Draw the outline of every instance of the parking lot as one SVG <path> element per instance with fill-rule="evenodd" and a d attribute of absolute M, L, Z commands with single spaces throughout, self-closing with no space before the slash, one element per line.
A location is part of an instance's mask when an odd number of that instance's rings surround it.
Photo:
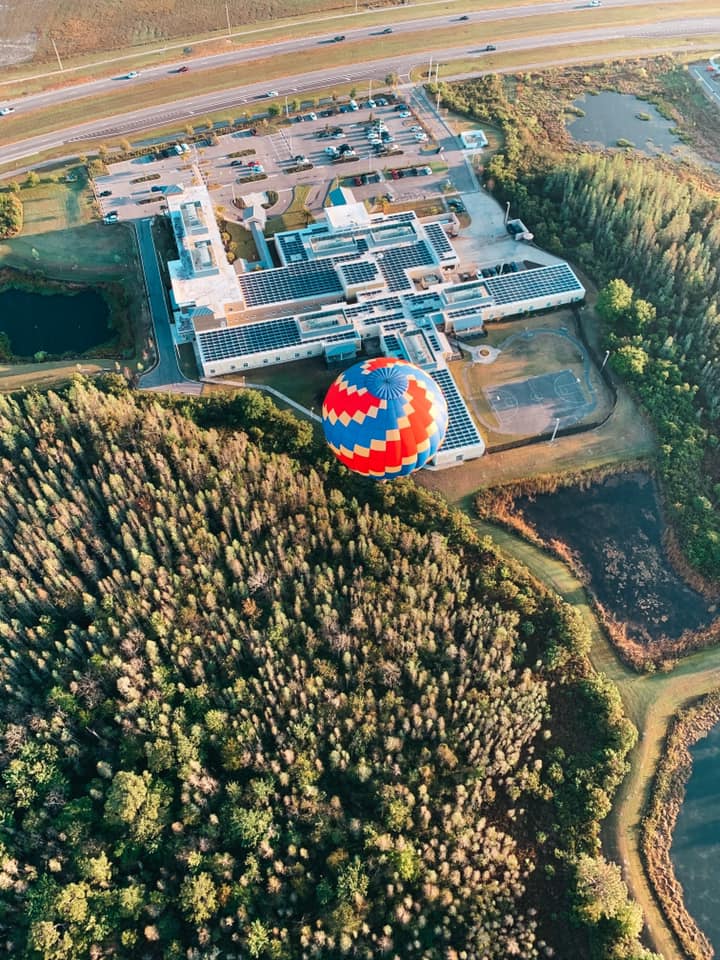
<path fill-rule="evenodd" d="M 271 213 L 281 213 L 291 200 L 294 186 L 304 183 L 309 189 L 306 205 L 314 215 L 320 212 L 334 180 L 351 187 L 358 200 L 387 196 L 391 203 L 439 195 L 447 174 L 446 158 L 426 125 L 417 115 L 381 98 L 372 105 L 358 99 L 358 107 L 325 105 L 290 118 L 288 123 L 265 128 L 260 121 L 255 128 L 220 137 L 215 145 L 205 142 L 177 148 L 178 152 L 164 158 L 142 157 L 113 164 L 108 175 L 95 181 L 103 214 L 115 211 L 121 220 L 146 216 L 163 210 L 165 190 L 193 184 L 197 169 L 209 188 L 216 206 L 231 211 L 234 198 L 271 189 L 280 197 Z M 398 171 L 419 171 L 403 177 Z"/>

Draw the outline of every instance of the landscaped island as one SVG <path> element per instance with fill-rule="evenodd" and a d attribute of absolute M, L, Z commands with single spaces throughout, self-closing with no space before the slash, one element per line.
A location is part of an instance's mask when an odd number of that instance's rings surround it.
<path fill-rule="evenodd" d="M 51 960 L 228 955 L 287 958 L 313 957 L 524 958 L 563 956 L 650 958 L 637 942 L 642 920 L 615 868 L 597 855 L 598 820 L 606 814 L 634 735 L 609 684 L 592 672 L 586 659 L 587 635 L 568 607 L 496 556 L 463 519 L 409 484 L 358 486 L 301 432 L 294 439 L 303 463 L 265 452 L 239 432 L 200 429 L 179 411 L 226 426 L 239 419 L 270 448 L 280 434 L 271 405 L 260 398 L 167 401 L 131 396 L 116 377 L 103 393 L 78 381 L 66 393 L 0 399 L 1 536 L 0 719 L 0 934 L 13 957 Z"/>

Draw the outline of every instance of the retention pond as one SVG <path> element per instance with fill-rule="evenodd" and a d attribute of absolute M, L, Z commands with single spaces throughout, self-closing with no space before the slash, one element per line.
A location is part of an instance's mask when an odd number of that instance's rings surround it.
<path fill-rule="evenodd" d="M 631 95 L 606 91 L 595 95 L 585 96 L 575 102 L 574 106 L 584 111 L 585 115 L 569 122 L 568 129 L 575 140 L 600 144 L 606 147 L 615 147 L 623 139 L 645 153 L 669 153 L 682 142 L 671 131 L 674 123 L 662 117 L 654 106 Z"/>
<path fill-rule="evenodd" d="M 109 311 L 107 303 L 95 289 L 84 289 L 76 293 L 41 293 L 11 287 L 0 292 L 0 331 L 9 337 L 13 357 L 31 357 L 40 352 L 50 355 L 82 354 L 112 339 L 113 331 L 109 324 Z"/>
<path fill-rule="evenodd" d="M 720 861 L 720 725 L 717 725 L 702 739 L 689 749 L 693 759 L 692 773 L 686 789 L 686 795 L 674 830 L 671 856 L 677 877 L 683 887 L 686 907 L 711 942 L 716 954 L 720 954 L 720 887 L 717 880 Z"/>
<path fill-rule="evenodd" d="M 590 586 L 598 601 L 616 621 L 626 625 L 628 636 L 639 642 L 651 643 L 661 638 L 676 639 L 687 631 L 695 631 L 710 624 L 716 612 L 714 606 L 682 581 L 667 561 L 663 547 L 663 524 L 652 480 L 647 474 L 636 472 L 609 478 L 582 488 L 578 486 L 562 488 L 556 492 L 518 499 L 515 505 L 546 543 L 554 540 L 566 545 L 587 573 Z"/>

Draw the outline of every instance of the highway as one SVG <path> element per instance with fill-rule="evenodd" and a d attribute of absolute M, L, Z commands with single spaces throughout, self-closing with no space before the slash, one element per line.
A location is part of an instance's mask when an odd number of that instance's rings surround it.
<path fill-rule="evenodd" d="M 180 66 L 189 66 L 189 72 L 232 65 L 242 66 L 258 60 L 307 51 L 309 46 L 318 45 L 318 58 L 322 58 L 322 47 L 333 40 L 333 27 L 331 23 L 322 34 L 308 37 L 270 41 L 253 38 L 254 31 L 235 35 L 235 43 L 247 38 L 248 43 L 228 52 L 192 58 L 184 57 L 177 61 L 139 68 L 137 77 L 127 80 L 127 71 L 110 61 L 107 68 L 119 70 L 113 75 L 68 85 L 73 71 L 53 73 L 63 83 L 63 87 L 15 97 L 7 96 L 13 87 L 6 85 L 2 105 L 24 110 L 44 108 L 89 96 L 97 98 L 105 93 L 114 92 L 123 84 L 144 85 L 176 73 Z M 572 3 L 563 2 L 549 2 L 472 12 L 467 23 L 459 20 L 459 16 L 445 12 L 442 16 L 426 16 L 418 19 L 394 21 L 392 10 L 382 12 L 387 24 L 392 24 L 392 36 L 440 29 L 455 24 L 459 33 L 484 23 L 488 24 L 487 42 L 493 42 L 492 24 L 517 19 L 534 19 L 556 14 L 567 14 L 569 30 L 579 28 L 590 7 L 587 2 Z M 343 27 L 346 47 L 354 41 L 364 41 L 374 37 L 373 47 L 382 50 L 385 39 L 382 25 L 353 28 Z M 614 7 L 625 9 L 635 6 L 647 6 L 647 0 L 605 0 L 602 10 L 610 10 Z M 340 19 L 346 24 L 348 15 L 328 19 Z M 188 75 L 188 87 L 193 79 Z"/>
<path fill-rule="evenodd" d="M 252 112 L 261 110 L 268 83 L 243 84 L 221 92 L 184 97 L 169 104 L 156 105 L 86 122 L 12 143 L 0 139 L 0 162 L 20 161 L 41 152 L 90 139 L 109 139 L 177 121 L 186 122 L 196 116 L 203 117 L 210 111 L 238 108 Z M 521 38 L 503 43 L 503 52 L 524 52 L 528 58 L 522 65 L 515 63 L 512 70 L 533 68 L 532 53 L 555 46 L 565 46 L 571 40 L 577 52 L 573 62 L 583 59 L 582 46 L 613 40 L 628 40 L 627 55 L 640 55 L 638 39 L 653 42 L 666 41 L 665 49 L 692 49 L 695 36 L 698 52 L 708 49 L 708 35 L 720 34 L 720 15 L 688 20 L 669 20 L 632 27 L 603 26 L 578 30 L 574 20 L 572 29 L 565 32 Z M 400 56 L 381 58 L 350 67 L 309 71 L 274 83 L 280 97 L 294 98 L 297 94 L 343 82 L 367 82 L 372 79 L 381 83 L 388 73 L 396 73 L 402 82 L 409 80 L 409 71 L 420 64 L 420 56 L 414 53 Z M 476 54 L 481 58 L 482 50 L 464 45 L 433 52 L 434 62 L 463 58 Z M 449 79 L 446 70 L 442 79 Z M 588 45 L 588 56 L 593 54 Z"/>

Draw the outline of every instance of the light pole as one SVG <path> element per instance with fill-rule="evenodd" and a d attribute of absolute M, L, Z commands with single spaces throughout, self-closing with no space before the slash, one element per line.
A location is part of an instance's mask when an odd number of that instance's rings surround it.
<path fill-rule="evenodd" d="M 555 426 L 553 432 L 550 442 L 552 444 L 554 441 L 559 428 L 560 418 L 556 418 Z"/>
<path fill-rule="evenodd" d="M 229 7 L 227 3 L 225 3 L 226 18 L 227 22 L 227 26 L 228 36 L 230 36 L 232 32 L 231 28 L 229 12 Z"/>
<path fill-rule="evenodd" d="M 605 354 L 600 370 L 602 372 L 608 360 L 610 353 L 610 349 L 606 350 Z"/>
<path fill-rule="evenodd" d="M 506 206 L 506 208 L 504 220 L 504 224 L 507 224 L 509 216 L 510 206 L 510 201 L 507 201 Z"/>

